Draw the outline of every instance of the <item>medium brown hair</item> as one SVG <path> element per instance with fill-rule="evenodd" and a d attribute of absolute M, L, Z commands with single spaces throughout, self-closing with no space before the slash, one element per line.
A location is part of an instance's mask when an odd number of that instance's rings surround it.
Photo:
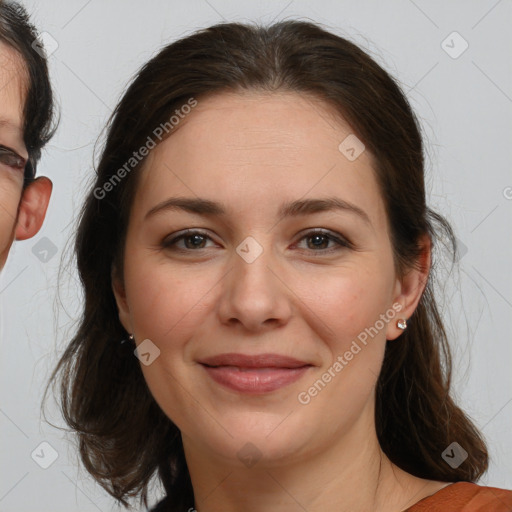
<path fill-rule="evenodd" d="M 147 387 L 139 363 L 129 348 L 124 354 L 119 341 L 128 335 L 120 323 L 111 284 L 111 271 L 117 269 L 121 278 L 126 230 L 142 162 L 101 199 L 93 191 L 103 187 L 144 143 L 155 128 L 168 120 L 171 114 L 191 97 L 198 99 L 226 91 L 289 91 L 321 99 L 346 120 L 374 158 L 374 170 L 387 211 L 396 266 L 399 276 L 416 264 L 423 249 L 420 239 L 426 235 L 435 243 L 438 231 L 456 246 L 450 224 L 426 206 L 423 146 L 418 121 L 395 80 L 355 44 L 312 23 L 295 20 L 277 23 L 267 27 L 235 23 L 218 24 L 167 45 L 138 72 L 112 114 L 95 181 L 81 213 L 75 247 L 78 269 L 84 291 L 84 308 L 78 329 L 62 356 L 52 377 L 61 376 L 61 406 L 66 423 L 77 433 L 81 458 L 88 471 L 109 493 L 126 506 L 128 497 L 139 496 L 146 506 L 148 485 L 157 471 L 172 507 L 192 505 L 193 495 L 179 430 L 158 406 Z M 376 430 L 382 449 L 392 462 L 415 476 L 442 481 L 474 481 L 487 469 L 488 457 L 484 441 L 471 421 L 450 397 L 451 359 L 445 330 L 432 292 L 432 269 L 424 293 L 400 340 L 388 343 L 376 390 Z M 440 455 L 454 440 L 468 452 L 468 458 L 458 468 L 451 468 Z"/>

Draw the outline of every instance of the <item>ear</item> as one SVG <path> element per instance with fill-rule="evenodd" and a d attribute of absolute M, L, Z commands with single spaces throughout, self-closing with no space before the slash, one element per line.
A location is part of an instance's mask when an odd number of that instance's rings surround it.
<path fill-rule="evenodd" d="M 129 333 L 133 333 L 131 322 L 129 305 L 126 296 L 126 292 L 123 280 L 118 274 L 117 269 L 113 267 L 111 274 L 112 289 L 115 297 L 120 321 L 124 328 Z"/>
<path fill-rule="evenodd" d="M 52 190 L 52 182 L 47 177 L 39 177 L 28 185 L 23 192 L 18 210 L 17 221 L 15 231 L 15 240 L 25 240 L 34 236 L 40 229 L 44 221 Z"/>
<path fill-rule="evenodd" d="M 389 340 L 394 340 L 404 332 L 396 325 L 397 319 L 409 319 L 414 312 L 418 304 L 425 289 L 428 280 L 431 264 L 431 251 L 432 245 L 430 237 L 425 234 L 420 238 L 419 243 L 421 248 L 421 252 L 416 262 L 416 265 L 408 269 L 403 277 L 397 279 L 395 290 L 395 295 L 393 304 L 400 304 L 401 308 L 397 313 L 392 322 L 388 322 L 386 338 Z"/>

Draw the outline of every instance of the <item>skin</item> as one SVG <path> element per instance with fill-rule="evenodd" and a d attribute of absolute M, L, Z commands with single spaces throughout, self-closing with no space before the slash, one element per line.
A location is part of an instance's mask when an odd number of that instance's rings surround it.
<path fill-rule="evenodd" d="M 113 287 L 122 324 L 138 343 L 149 338 L 161 352 L 149 366 L 140 364 L 151 392 L 164 412 L 180 428 L 198 512 L 283 510 L 400 511 L 448 484 L 420 479 L 401 470 L 388 460 L 378 445 L 374 422 L 375 387 L 387 340 L 395 340 L 402 332 L 396 325 L 396 318 L 409 318 L 419 302 L 430 264 L 430 244 L 425 240 L 420 270 L 412 270 L 402 277 L 396 275 L 384 205 L 372 168 L 372 156 L 366 151 L 351 163 L 337 148 L 352 131 L 343 120 L 335 119 L 322 102 L 292 93 L 223 93 L 200 101 L 175 132 L 149 154 L 134 200 L 127 233 L 123 277 L 114 272 Z M 315 365 L 295 383 L 262 395 L 243 395 L 214 383 L 198 362 L 201 358 L 227 352 L 250 354 L 272 352 L 291 356 Z M 359 334 L 395 304 L 401 304 L 402 311 L 377 334 L 307 406 L 297 401 L 298 393 L 308 389 L 349 347 Z M 277 220 L 278 207 L 286 201 L 334 196 L 354 204 L 368 215 L 369 223 L 349 211 L 328 211 Z M 165 208 L 146 218 L 148 212 L 163 201 L 175 196 L 207 198 L 224 204 L 227 212 L 224 216 L 201 215 Z M 250 264 L 235 251 L 248 235 L 257 240 L 264 252 Z M 248 441 L 256 446 L 261 458 L 248 469 L 236 454 Z M 327 238 L 304 238 L 315 227 L 349 239 L 351 247 L 338 246 Z M 208 237 L 195 242 L 189 238 L 166 247 L 164 242 L 188 228 L 204 231 Z"/>
<path fill-rule="evenodd" d="M 52 182 L 47 177 L 39 177 L 23 190 L 23 170 L 11 164 L 11 159 L 3 152 L 0 161 L 0 270 L 4 267 L 9 251 L 14 240 L 23 240 L 33 237 L 41 228 L 46 212 L 52 189 Z M 27 75 L 25 66 L 19 54 L 4 44 L 0 42 L 0 146 L 7 148 L 25 160 L 29 157 L 23 138 L 23 108 L 25 103 L 27 84 Z"/>

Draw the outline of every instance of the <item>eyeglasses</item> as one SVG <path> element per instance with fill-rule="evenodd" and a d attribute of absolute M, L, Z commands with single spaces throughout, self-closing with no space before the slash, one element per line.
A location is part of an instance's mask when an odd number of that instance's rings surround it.
<path fill-rule="evenodd" d="M 23 170 L 24 174 L 24 183 L 25 185 L 34 179 L 35 175 L 35 168 L 30 157 L 26 160 L 11 149 L 7 147 L 0 145 L 0 162 L 6 165 L 15 169 Z"/>

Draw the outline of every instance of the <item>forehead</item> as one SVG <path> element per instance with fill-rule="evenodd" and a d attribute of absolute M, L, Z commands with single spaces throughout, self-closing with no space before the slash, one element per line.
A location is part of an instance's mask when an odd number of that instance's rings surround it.
<path fill-rule="evenodd" d="M 19 53 L 0 41 L 0 133 L 10 138 L 15 137 L 19 138 L 22 134 L 23 120 L 23 111 L 26 92 L 27 76 L 26 68 L 23 60 Z"/>
<path fill-rule="evenodd" d="M 265 153 L 293 146 L 293 150 L 312 149 L 308 139 L 313 143 L 322 142 L 322 146 L 331 147 L 337 140 L 341 134 L 350 134 L 351 127 L 327 104 L 314 97 L 291 92 L 276 92 L 272 93 L 246 92 L 244 93 L 221 93 L 201 99 L 190 115 L 186 116 L 173 137 L 177 136 L 185 125 L 187 133 L 181 133 L 182 142 L 196 141 L 200 144 L 215 144 L 229 152 L 241 150 L 259 151 Z"/>
<path fill-rule="evenodd" d="M 327 104 L 313 97 L 290 92 L 280 93 L 225 93 L 198 100 L 197 106 L 181 120 L 177 130 L 153 150 L 146 161 L 137 193 L 146 204 L 163 200 L 172 195 L 211 197 L 230 205 L 239 213 L 257 205 L 263 206 L 269 202 L 279 207 L 276 203 L 309 195 L 339 195 L 375 210 L 379 208 L 379 192 L 374 175 L 372 156 L 365 150 L 355 161 L 349 161 L 339 150 L 340 143 L 353 133 L 352 128 Z"/>

